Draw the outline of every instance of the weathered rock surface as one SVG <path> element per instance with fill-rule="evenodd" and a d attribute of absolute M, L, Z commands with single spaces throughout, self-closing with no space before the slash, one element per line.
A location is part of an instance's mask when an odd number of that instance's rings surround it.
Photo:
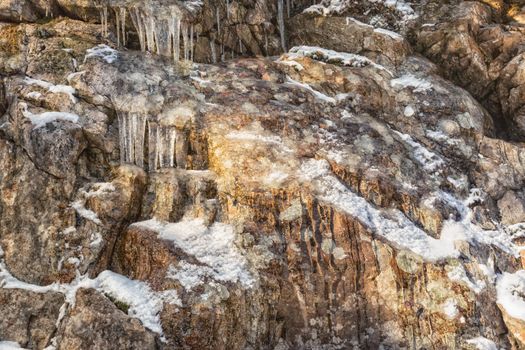
<path fill-rule="evenodd" d="M 310 8 L 298 0 L 287 14 L 287 2 L 204 2 L 200 4 L 151 2 L 149 8 L 133 4 L 59 0 L 45 3 L 0 1 L 0 36 L 0 259 L 0 338 L 33 349 L 229 349 L 474 349 L 482 344 L 499 348 L 523 348 L 523 258 L 525 158 L 522 130 L 521 18 L 515 2 L 429 1 L 411 6 L 406 2 L 363 1 L 352 7 L 350 1 L 324 1 Z M 141 27 L 123 23 L 120 8 L 132 11 L 135 5 L 143 21 L 153 19 L 161 29 L 166 18 L 157 9 L 170 9 L 195 36 L 180 44 L 179 53 L 198 62 L 221 61 L 220 52 L 235 52 L 216 65 L 163 57 L 172 47 L 161 49 L 164 32 L 137 33 Z M 52 14 L 73 17 L 37 22 Z M 137 51 L 158 51 L 147 46 L 152 39 L 161 55 Z M 108 27 L 97 24 L 101 10 Z"/>

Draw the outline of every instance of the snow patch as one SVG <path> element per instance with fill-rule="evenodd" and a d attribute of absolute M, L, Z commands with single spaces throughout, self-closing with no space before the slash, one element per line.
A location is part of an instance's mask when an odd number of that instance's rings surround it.
<path fill-rule="evenodd" d="M 496 344 L 492 341 L 486 338 L 482 337 L 478 337 L 467 340 L 467 343 L 476 346 L 477 350 L 498 350 L 498 348 Z"/>
<path fill-rule="evenodd" d="M 362 68 L 363 67 L 370 66 L 387 72 L 393 76 L 391 72 L 384 67 L 363 56 L 350 53 L 342 52 L 311 46 L 296 46 L 289 50 L 289 52 L 282 57 L 281 60 L 286 59 L 290 59 L 292 60 L 303 57 L 308 57 L 315 60 L 332 64 L 340 64 L 345 66 Z"/>
<path fill-rule="evenodd" d="M 450 298 L 445 301 L 445 302 L 442 307 L 444 313 L 449 319 L 453 319 L 457 316 L 459 312 L 457 308 L 457 304 L 455 300 L 454 300 Z"/>
<path fill-rule="evenodd" d="M 393 39 L 398 41 L 402 41 L 404 37 L 399 34 L 389 30 L 381 28 L 377 28 L 373 30 L 375 31 L 373 32 L 386 35 Z"/>
<path fill-rule="evenodd" d="M 441 157 L 430 151 L 419 143 L 413 140 L 411 136 L 394 130 L 394 131 L 404 142 L 407 147 L 412 153 L 413 158 L 427 171 L 432 173 L 436 171 L 443 166 L 445 163 Z"/>
<path fill-rule="evenodd" d="M 75 114 L 71 113 L 63 112 L 46 112 L 38 114 L 33 114 L 27 110 L 27 104 L 21 103 L 22 108 L 23 108 L 22 112 L 23 116 L 30 120 L 33 125 L 33 129 L 38 129 L 44 127 L 46 124 L 57 121 L 67 121 L 76 124 L 79 120 L 79 116 Z"/>
<path fill-rule="evenodd" d="M 520 270 L 514 273 L 509 273 L 505 272 L 498 278 L 496 287 L 497 291 L 497 303 L 500 304 L 511 317 L 525 321 L 525 270 Z"/>
<path fill-rule="evenodd" d="M 104 44 L 100 44 L 100 45 L 94 47 L 90 49 L 86 50 L 86 54 L 84 59 L 84 63 L 89 58 L 95 57 L 103 59 L 105 62 L 110 64 L 114 62 L 118 59 L 118 52 L 110 47 Z"/>
<path fill-rule="evenodd" d="M 454 246 L 454 241 L 450 239 L 436 239 L 428 235 L 414 224 L 402 213 L 398 210 L 381 210 L 377 209 L 364 199 L 351 191 L 330 172 L 328 163 L 324 160 L 316 160 L 312 159 L 302 164 L 299 176 L 304 181 L 311 182 L 319 200 L 323 201 L 356 218 L 373 233 L 384 238 L 401 249 L 407 249 L 419 255 L 427 261 L 437 261 L 452 257 L 458 257 L 459 253 Z"/>
<path fill-rule="evenodd" d="M 214 223 L 211 227 L 206 227 L 202 219 L 185 220 L 175 223 L 164 223 L 153 219 L 147 221 L 135 223 L 131 226 L 141 227 L 156 232 L 159 238 L 172 241 L 175 246 L 183 250 L 187 254 L 193 256 L 208 268 L 198 270 L 201 275 L 209 275 L 218 281 L 225 282 L 239 282 L 244 288 L 252 288 L 256 282 L 248 270 L 248 264 L 246 259 L 235 245 L 235 235 L 234 228 L 230 225 L 222 223 Z M 187 275 L 186 272 L 196 271 L 194 266 L 183 265 L 179 276 Z M 192 286 L 194 282 L 185 283 L 188 287 Z M 173 271 L 172 276 L 176 275 L 178 271 Z"/>
<path fill-rule="evenodd" d="M 412 88 L 413 92 L 425 92 L 430 90 L 434 87 L 432 85 L 429 81 L 422 79 L 418 78 L 411 74 L 407 74 L 398 78 L 390 80 L 390 84 L 392 87 L 397 89 Z"/>
<path fill-rule="evenodd" d="M 159 315 L 162 310 L 164 303 L 183 306 L 175 290 L 158 291 L 153 291 L 146 282 L 132 280 L 126 277 L 111 271 L 104 271 L 98 275 L 94 280 L 86 276 L 77 276 L 75 280 L 69 284 L 60 284 L 56 283 L 46 286 L 40 286 L 31 284 L 18 280 L 10 274 L 3 260 L 0 264 L 0 288 L 11 289 L 20 289 L 38 293 L 58 292 L 64 294 L 65 298 L 67 304 L 73 307 L 75 304 L 77 291 L 81 288 L 92 288 L 117 300 L 127 304 L 129 306 L 128 313 L 129 316 L 139 319 L 145 327 L 161 335 L 163 334 L 162 328 Z"/>
<path fill-rule="evenodd" d="M 28 85 L 36 85 L 47 90 L 52 93 L 60 93 L 68 95 L 70 99 L 74 104 L 78 101 L 74 95 L 76 94 L 76 89 L 68 85 L 55 85 L 49 82 L 28 77 L 24 77 L 24 83 Z"/>
<path fill-rule="evenodd" d="M 154 292 L 146 283 L 141 281 L 131 280 L 124 276 L 115 273 L 111 271 L 104 271 L 96 278 L 95 283 L 98 289 L 116 299 L 129 305 L 128 314 L 140 320 L 145 327 L 159 334 L 163 334 L 159 315 L 162 310 L 164 302 L 179 306 L 183 306 L 175 290 L 171 290 L 160 292 Z"/>
<path fill-rule="evenodd" d="M 483 281 L 477 280 L 474 282 L 469 278 L 465 269 L 462 265 L 458 265 L 449 270 L 447 274 L 450 280 L 466 285 L 466 286 L 477 294 L 478 294 L 486 287 L 486 283 Z"/>
<path fill-rule="evenodd" d="M 336 99 L 332 97 L 326 95 L 312 88 L 310 85 L 294 80 L 288 76 L 287 75 L 287 79 L 286 83 L 292 86 L 295 86 L 308 91 L 318 99 L 325 102 L 336 105 Z"/>
<path fill-rule="evenodd" d="M 85 202 L 81 200 L 79 200 L 72 203 L 71 206 L 80 216 L 88 220 L 93 222 L 98 225 L 102 225 L 102 223 L 95 212 L 89 209 L 85 208 Z"/>
<path fill-rule="evenodd" d="M 0 350 L 3 350 L 24 349 L 26 348 L 22 348 L 17 342 L 7 341 L 0 341 Z"/>

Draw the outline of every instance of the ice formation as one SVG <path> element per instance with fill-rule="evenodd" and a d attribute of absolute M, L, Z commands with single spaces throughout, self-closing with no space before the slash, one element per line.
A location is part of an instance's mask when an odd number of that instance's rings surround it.
<path fill-rule="evenodd" d="M 183 1 L 167 4 L 160 0 L 149 0 L 145 1 L 131 0 L 98 0 L 97 5 L 99 10 L 102 35 L 107 38 L 110 34 L 110 25 L 113 29 L 119 46 L 126 46 L 128 39 L 128 30 L 132 24 L 138 38 L 141 50 L 150 52 L 167 57 L 172 57 L 175 62 L 182 60 L 194 60 L 194 46 L 199 36 L 194 23 L 195 16 L 203 7 L 203 1 L 197 0 Z M 220 22 L 225 19 L 229 20 L 232 0 L 225 0 L 224 7 L 216 6 L 214 10 L 215 23 L 214 34 L 209 37 L 210 55 L 209 59 L 213 62 L 224 61 L 229 54 L 224 43 L 224 38 L 238 35 L 235 30 L 227 33 L 228 26 Z M 279 33 L 280 43 L 283 52 L 287 51 L 285 28 L 285 19 L 290 17 L 292 10 L 302 5 L 306 1 L 294 0 L 275 0 L 276 12 L 275 18 Z M 230 47 L 231 53 L 231 58 L 235 58 L 236 51 L 242 55 L 246 50 L 246 44 L 238 37 L 238 48 Z M 265 28 L 265 49 L 268 53 L 268 34 Z M 318 1 L 309 1 L 308 4 L 314 4 Z"/>
<path fill-rule="evenodd" d="M 186 19 L 185 13 L 192 13 L 198 10 L 202 5 L 202 1 L 187 1 L 179 5 L 164 5 L 157 1 L 151 0 L 149 1 L 139 1 L 129 2 L 108 1 L 102 2 L 98 5 L 100 13 L 102 29 L 102 34 L 107 37 L 109 33 L 110 15 L 114 20 L 115 32 L 118 45 L 124 47 L 127 43 L 127 32 L 128 16 L 136 31 L 142 51 L 147 51 L 168 57 L 172 57 L 176 61 L 193 59 L 193 48 L 195 34 L 194 25 Z"/>
<path fill-rule="evenodd" d="M 146 113 L 130 112 L 118 112 L 121 164 L 133 164 L 143 168 L 147 167 L 149 171 L 155 171 L 164 168 L 185 168 L 188 149 L 188 142 L 186 130 L 179 129 L 175 126 L 167 123 L 165 117 L 161 116 L 152 116 Z"/>

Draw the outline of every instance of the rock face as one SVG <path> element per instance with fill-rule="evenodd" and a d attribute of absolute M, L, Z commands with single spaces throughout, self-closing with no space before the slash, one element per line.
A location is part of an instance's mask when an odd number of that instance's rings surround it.
<path fill-rule="evenodd" d="M 525 156 L 523 138 L 522 5 L 517 1 L 427 1 L 415 4 L 404 1 L 320 1 L 228 1 L 0 1 L 0 127 L 0 339 L 34 349 L 524 349 L 525 297 L 523 238 L 525 231 Z"/>

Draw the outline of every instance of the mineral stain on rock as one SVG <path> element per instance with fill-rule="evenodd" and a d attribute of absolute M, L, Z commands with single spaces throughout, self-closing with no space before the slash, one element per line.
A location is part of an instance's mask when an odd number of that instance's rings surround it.
<path fill-rule="evenodd" d="M 147 1 L 101 0 L 0 0 L 0 349 L 525 349 L 525 194 L 525 76 L 524 71 L 525 5 L 522 1 L 258 0 Z"/>

